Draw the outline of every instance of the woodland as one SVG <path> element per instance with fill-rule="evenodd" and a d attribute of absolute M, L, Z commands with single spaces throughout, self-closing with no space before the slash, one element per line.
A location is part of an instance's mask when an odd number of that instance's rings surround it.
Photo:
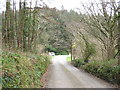
<path fill-rule="evenodd" d="M 51 57 L 47 54 L 50 52 L 55 52 L 56 55 L 66 55 L 71 54 L 71 64 L 77 68 L 81 68 L 88 72 L 114 84 L 120 84 L 120 26 L 120 2 L 103 2 L 97 3 L 97 2 L 85 4 L 81 4 L 81 7 L 85 10 L 82 12 L 81 8 L 78 8 L 77 11 L 71 9 L 70 11 L 65 10 L 63 6 L 62 6 L 60 11 L 56 8 L 51 8 L 44 3 L 44 1 L 40 1 L 45 4 L 41 5 L 35 0 L 35 7 L 32 7 L 32 2 L 19 2 L 19 9 L 16 8 L 17 6 L 15 1 L 12 2 L 6 2 L 6 10 L 0 13 L 0 33 L 1 37 L 0 38 L 1 42 L 0 43 L 1 48 L 0 51 L 0 61 L 2 69 L 1 70 L 1 77 L 0 81 L 2 87 L 11 87 L 18 88 L 25 87 L 23 88 L 34 87 L 42 87 L 41 81 L 39 80 L 46 71 L 50 63 Z"/>

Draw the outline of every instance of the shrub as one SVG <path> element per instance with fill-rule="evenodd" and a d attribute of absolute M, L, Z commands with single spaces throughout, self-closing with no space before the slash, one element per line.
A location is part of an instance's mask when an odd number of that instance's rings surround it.
<path fill-rule="evenodd" d="M 68 55 L 68 52 L 66 51 L 62 51 L 57 54 L 59 55 Z"/>
<path fill-rule="evenodd" d="M 48 45 L 47 47 L 46 45 L 45 51 L 52 52 L 57 52 L 57 49 L 50 45 Z"/>
<path fill-rule="evenodd" d="M 66 49 L 54 48 L 53 46 L 49 45 L 47 46 L 46 47 L 45 51 L 51 52 L 55 52 L 56 55 L 68 55 L 69 53 Z"/>
<path fill-rule="evenodd" d="M 72 64 L 76 67 L 80 67 L 80 66 L 85 64 L 84 60 L 82 59 L 74 59 L 76 60 L 72 60 Z"/>

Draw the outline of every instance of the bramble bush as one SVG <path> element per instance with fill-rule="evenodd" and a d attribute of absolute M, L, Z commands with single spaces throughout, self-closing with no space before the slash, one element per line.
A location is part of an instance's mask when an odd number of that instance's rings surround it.
<path fill-rule="evenodd" d="M 33 57 L 28 56 L 24 55 L 22 55 L 15 53 L 7 52 L 3 52 L 2 55 L 2 59 L 1 57 L 2 63 L 2 73 L 3 75 L 2 80 L 2 84 L 3 88 L 27 88 L 29 87 L 34 88 L 38 88 L 42 87 L 42 84 L 40 80 L 42 76 L 45 72 L 50 62 L 48 57 L 47 56 L 37 55 Z"/>

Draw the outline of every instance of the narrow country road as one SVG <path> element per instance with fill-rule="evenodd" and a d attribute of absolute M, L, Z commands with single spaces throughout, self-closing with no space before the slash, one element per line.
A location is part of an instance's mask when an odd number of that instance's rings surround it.
<path fill-rule="evenodd" d="M 109 84 L 104 81 L 93 76 L 81 70 L 79 70 L 68 63 L 67 64 L 66 59 L 67 55 L 63 55 L 59 56 L 55 56 L 55 58 L 53 58 L 51 67 L 50 68 L 50 75 L 48 83 L 47 88 L 113 88 L 112 85 Z"/>

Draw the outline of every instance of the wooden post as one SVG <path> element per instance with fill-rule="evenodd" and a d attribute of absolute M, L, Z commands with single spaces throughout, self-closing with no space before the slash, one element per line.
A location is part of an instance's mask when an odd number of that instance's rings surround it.
<path fill-rule="evenodd" d="M 73 51 L 72 42 L 72 38 L 71 41 L 71 62 L 73 58 Z"/>

